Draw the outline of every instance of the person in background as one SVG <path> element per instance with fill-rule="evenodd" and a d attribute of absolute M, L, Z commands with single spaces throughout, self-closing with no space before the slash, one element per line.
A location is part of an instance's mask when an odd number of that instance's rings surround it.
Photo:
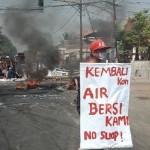
<path fill-rule="evenodd" d="M 1 67 L 0 70 L 0 79 L 1 79 L 5 78 L 5 74 L 3 73 Z"/>
<path fill-rule="evenodd" d="M 24 64 L 22 67 L 22 78 L 27 79 L 27 77 L 26 68 Z"/>
<path fill-rule="evenodd" d="M 110 47 L 105 45 L 104 41 L 100 39 L 98 39 L 96 40 L 90 44 L 90 48 L 91 56 L 87 63 L 100 63 L 104 62 L 105 64 L 107 56 L 106 50 L 110 48 L 112 47 Z M 77 110 L 80 115 L 80 89 L 77 96 Z M 104 149 L 99 149 L 102 150 Z"/>
<path fill-rule="evenodd" d="M 15 70 L 14 66 L 10 67 L 9 68 L 7 78 L 9 79 L 17 77 L 16 76 Z"/>
<path fill-rule="evenodd" d="M 3 72 L 5 77 L 6 77 L 7 67 L 4 67 L 2 70 L 2 74 Z"/>
<path fill-rule="evenodd" d="M 6 69 L 6 79 L 8 79 L 8 74 L 10 66 L 9 64 Z"/>
<path fill-rule="evenodd" d="M 77 105 L 77 100 L 80 88 L 80 82 L 79 77 L 74 77 L 73 79 L 73 83 L 76 91 L 77 90 L 78 91 L 77 95 L 73 101 L 73 103 L 70 103 L 75 106 Z"/>
<path fill-rule="evenodd" d="M 18 63 L 17 62 L 16 69 L 16 78 L 22 78 L 23 74 L 21 65 Z"/>

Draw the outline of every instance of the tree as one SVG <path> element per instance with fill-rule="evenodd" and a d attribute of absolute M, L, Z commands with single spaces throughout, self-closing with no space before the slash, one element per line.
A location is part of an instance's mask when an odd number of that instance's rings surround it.
<path fill-rule="evenodd" d="M 3 56 L 8 56 L 12 57 L 17 54 L 17 50 L 16 49 L 13 45 L 10 39 L 9 38 L 2 34 L 1 29 L 0 27 L 0 55 Z"/>
<path fill-rule="evenodd" d="M 72 38 L 72 37 L 68 32 L 67 34 L 66 32 L 62 34 L 62 37 L 60 37 L 60 41 L 61 45 L 64 45 L 66 40 L 71 40 Z"/>
<path fill-rule="evenodd" d="M 138 50 L 144 53 L 147 53 L 148 49 L 148 48 L 150 45 L 150 17 L 148 15 L 148 11 L 147 9 L 143 9 L 145 10 L 135 13 L 133 18 L 129 18 L 128 21 L 129 22 L 133 22 L 134 24 L 131 30 L 125 31 L 127 30 L 124 30 L 120 31 L 119 38 L 120 41 L 119 48 L 123 50 L 124 51 L 128 50 L 132 50 L 133 47 L 137 47 Z"/>

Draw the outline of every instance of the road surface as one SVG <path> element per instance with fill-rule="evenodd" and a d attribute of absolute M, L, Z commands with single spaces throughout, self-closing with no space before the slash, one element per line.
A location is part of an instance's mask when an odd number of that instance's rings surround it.
<path fill-rule="evenodd" d="M 75 107 L 71 105 L 71 103 L 75 97 L 77 92 L 73 90 L 64 90 L 63 92 L 57 89 L 55 85 L 50 82 L 46 82 L 46 84 L 36 89 L 31 89 L 15 90 L 15 82 L 8 83 L 4 82 L 0 84 L 0 150 L 76 150 L 80 147 L 79 130 L 80 132 L 79 123 L 79 116 L 77 112 Z M 150 82 L 141 80 L 141 81 L 136 80 L 132 80 L 131 83 L 130 94 L 129 117 L 133 142 L 134 147 L 128 150 L 150 150 L 150 113 L 149 109 L 150 105 Z M 115 149 L 118 150 L 124 150 L 122 149 Z"/>

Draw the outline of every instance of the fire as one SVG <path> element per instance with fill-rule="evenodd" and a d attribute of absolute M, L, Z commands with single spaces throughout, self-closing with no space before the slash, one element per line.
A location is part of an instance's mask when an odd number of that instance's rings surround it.
<path fill-rule="evenodd" d="M 75 90 L 75 87 L 74 87 L 72 82 L 69 82 L 67 83 L 62 87 L 72 90 Z"/>
<path fill-rule="evenodd" d="M 16 88 L 17 89 L 22 89 L 26 88 L 31 89 L 37 88 L 40 84 L 40 81 L 32 80 L 31 81 L 27 81 L 26 86 L 24 83 L 22 84 L 17 85 Z"/>
<path fill-rule="evenodd" d="M 52 81 L 57 81 L 57 78 L 53 78 Z"/>
<path fill-rule="evenodd" d="M 27 88 L 32 89 L 36 88 L 40 85 L 40 81 L 33 80 L 31 81 L 27 81 Z"/>
<path fill-rule="evenodd" d="M 16 89 L 23 89 L 23 85 L 21 84 L 17 86 L 16 85 Z"/>
<path fill-rule="evenodd" d="M 69 87 L 73 85 L 71 84 L 73 83 L 69 82 L 64 86 Z"/>

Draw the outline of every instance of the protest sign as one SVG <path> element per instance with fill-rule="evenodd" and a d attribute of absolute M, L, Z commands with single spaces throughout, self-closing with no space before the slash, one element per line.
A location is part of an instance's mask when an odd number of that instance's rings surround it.
<path fill-rule="evenodd" d="M 129 98 L 130 88 L 130 84 L 131 64 L 107 63 L 80 63 L 80 93 L 81 91 L 80 100 L 80 104 L 81 106 L 80 111 L 81 115 L 80 120 L 80 149 L 90 149 L 111 148 L 124 148 L 133 147 L 132 142 L 130 130 L 128 112 Z"/>

